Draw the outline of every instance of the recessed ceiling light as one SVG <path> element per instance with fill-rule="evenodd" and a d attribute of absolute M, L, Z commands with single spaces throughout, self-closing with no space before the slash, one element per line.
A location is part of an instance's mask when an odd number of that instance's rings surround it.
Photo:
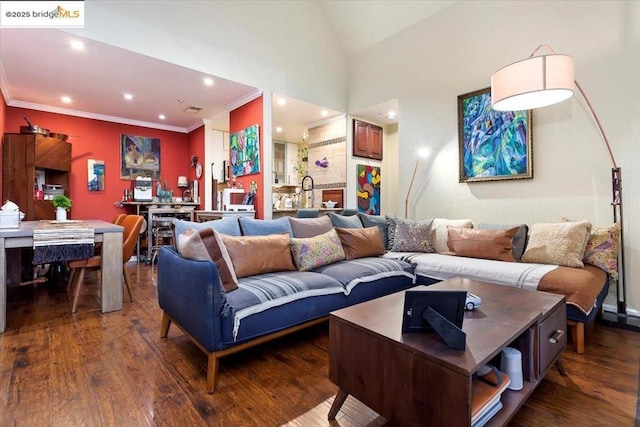
<path fill-rule="evenodd" d="M 282 127 L 276 127 L 276 132 L 281 133 L 283 131 Z"/>
<path fill-rule="evenodd" d="M 83 42 L 79 40 L 71 40 L 70 43 L 70 45 L 73 49 L 78 50 L 84 50 L 85 47 Z"/>
<path fill-rule="evenodd" d="M 387 119 L 391 120 L 396 118 L 396 112 L 392 110 L 388 112 L 386 118 L 387 116 Z"/>
<path fill-rule="evenodd" d="M 167 117 L 163 114 L 159 114 L 158 118 L 161 120 L 163 120 Z"/>
<path fill-rule="evenodd" d="M 67 96 L 62 96 L 61 99 L 62 102 L 65 103 L 71 103 L 72 101 L 71 97 Z"/>
<path fill-rule="evenodd" d="M 326 110 L 322 110 L 321 112 L 321 116 L 324 117 L 326 117 L 328 115 L 328 111 Z"/>
<path fill-rule="evenodd" d="M 208 86 L 212 86 L 214 83 L 213 79 L 206 77 L 208 78 L 204 78 L 204 84 Z"/>
<path fill-rule="evenodd" d="M 278 98 L 277 103 L 279 104 L 277 105 L 284 106 L 286 104 L 286 100 L 283 98 Z"/>
<path fill-rule="evenodd" d="M 124 94 L 123 95 L 126 100 L 131 100 L 133 99 L 133 95 L 128 93 L 126 93 Z"/>

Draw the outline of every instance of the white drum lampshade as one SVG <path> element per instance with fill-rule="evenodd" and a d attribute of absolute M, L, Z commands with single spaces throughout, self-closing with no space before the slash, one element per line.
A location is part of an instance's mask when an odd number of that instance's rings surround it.
<path fill-rule="evenodd" d="M 574 92 L 574 61 L 572 56 L 561 54 L 550 54 L 548 55 L 534 56 L 524 60 L 505 66 L 494 73 L 491 78 L 491 96 L 493 109 L 500 111 L 517 111 L 542 107 L 561 102 L 571 97 Z"/>

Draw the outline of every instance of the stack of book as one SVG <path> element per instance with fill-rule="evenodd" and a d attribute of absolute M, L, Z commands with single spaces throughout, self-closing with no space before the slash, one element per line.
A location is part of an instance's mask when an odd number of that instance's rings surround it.
<path fill-rule="evenodd" d="M 488 381 L 480 378 L 474 378 L 472 385 L 473 389 L 472 396 L 472 414 L 471 423 L 472 427 L 482 427 L 502 408 L 501 395 L 510 383 L 510 379 L 507 374 L 502 373 L 502 381 L 491 381 L 497 377 L 493 373 L 485 377 L 491 377 Z"/>

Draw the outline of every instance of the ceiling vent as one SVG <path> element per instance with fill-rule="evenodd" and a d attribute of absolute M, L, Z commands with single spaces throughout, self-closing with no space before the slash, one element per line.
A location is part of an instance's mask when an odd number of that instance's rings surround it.
<path fill-rule="evenodd" d="M 195 114 L 200 112 L 200 111 L 204 108 L 199 106 L 193 105 L 191 105 L 184 110 L 185 112 Z"/>

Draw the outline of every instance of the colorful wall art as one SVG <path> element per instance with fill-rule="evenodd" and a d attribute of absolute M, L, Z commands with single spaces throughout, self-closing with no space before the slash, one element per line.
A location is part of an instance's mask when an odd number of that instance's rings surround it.
<path fill-rule="evenodd" d="M 380 184 L 381 178 L 380 171 L 380 167 L 368 165 L 357 165 L 357 194 L 358 210 L 359 212 L 371 215 L 380 215 Z"/>
<path fill-rule="evenodd" d="M 230 135 L 231 163 L 231 174 L 236 177 L 246 175 L 260 173 L 259 144 L 259 125 L 254 125 Z"/>
<path fill-rule="evenodd" d="M 160 139 L 156 138 L 122 134 L 121 137 L 121 179 L 128 179 L 132 180 L 138 177 L 150 177 L 154 180 L 160 179 Z"/>
<path fill-rule="evenodd" d="M 506 112 L 495 111 L 491 107 L 491 97 L 490 87 L 458 96 L 459 134 L 459 182 L 470 182 L 504 180 L 533 178 L 532 157 L 532 115 L 530 110 Z"/>
<path fill-rule="evenodd" d="M 102 160 L 87 159 L 88 173 L 88 191 L 105 191 L 105 162 Z"/>

